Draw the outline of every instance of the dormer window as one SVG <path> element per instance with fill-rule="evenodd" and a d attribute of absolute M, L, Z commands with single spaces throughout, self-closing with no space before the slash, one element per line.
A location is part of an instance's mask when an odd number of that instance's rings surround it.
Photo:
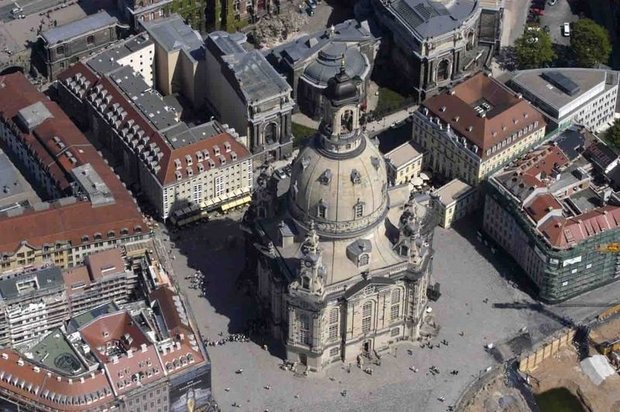
<path fill-rule="evenodd" d="M 226 163 L 226 159 L 223 155 L 219 155 L 220 163 L 221 165 L 225 165 Z"/>
<path fill-rule="evenodd" d="M 357 203 L 354 206 L 353 210 L 355 219 L 359 219 L 363 217 L 364 211 L 364 203 L 362 202 L 358 199 Z"/>
<path fill-rule="evenodd" d="M 182 178 L 182 173 L 178 170 L 176 171 L 175 172 L 175 176 L 177 181 L 181 180 Z"/>
<path fill-rule="evenodd" d="M 175 159 L 174 161 L 176 169 L 181 169 L 182 165 L 180 160 L 179 159 Z"/>
<path fill-rule="evenodd" d="M 330 182 L 332 177 L 332 173 L 330 169 L 326 169 L 321 175 L 319 179 L 320 183 L 324 185 L 328 185 Z"/>
<path fill-rule="evenodd" d="M 360 184 L 361 182 L 361 176 L 359 172 L 355 169 L 353 169 L 351 173 L 351 180 L 353 184 Z"/>
<path fill-rule="evenodd" d="M 115 232 L 111 230 L 110 232 L 109 230 L 107 234 L 108 238 L 114 238 L 115 236 Z"/>
<path fill-rule="evenodd" d="M 237 156 L 236 152 L 232 151 L 230 154 L 231 158 L 232 161 L 236 161 L 237 160 Z"/>
<path fill-rule="evenodd" d="M 193 176 L 193 169 L 190 167 L 189 166 L 186 170 L 188 176 L 191 177 Z"/>
<path fill-rule="evenodd" d="M 81 238 L 82 242 L 88 242 L 89 240 L 89 236 L 87 235 L 83 235 Z"/>
<path fill-rule="evenodd" d="M 325 219 L 327 214 L 327 210 L 328 206 L 327 205 L 322 198 L 319 202 L 319 203 L 317 206 L 317 217 L 324 219 Z"/>
<path fill-rule="evenodd" d="M 197 150 L 196 155 L 197 162 L 199 162 L 203 161 L 204 157 L 202 153 L 203 152 L 198 151 Z"/>
<path fill-rule="evenodd" d="M 226 153 L 230 152 L 231 150 L 231 144 L 228 142 L 224 142 L 224 145 Z"/>
<path fill-rule="evenodd" d="M 213 151 L 215 156 L 221 155 L 220 154 L 220 150 L 219 146 L 215 145 L 214 147 L 213 145 Z"/>
<path fill-rule="evenodd" d="M 369 254 L 365 253 L 361 255 L 360 255 L 358 259 L 358 267 L 360 267 L 365 266 L 369 264 Z"/>
<path fill-rule="evenodd" d="M 189 166 L 191 166 L 193 163 L 192 159 L 190 155 L 185 155 L 186 164 Z"/>

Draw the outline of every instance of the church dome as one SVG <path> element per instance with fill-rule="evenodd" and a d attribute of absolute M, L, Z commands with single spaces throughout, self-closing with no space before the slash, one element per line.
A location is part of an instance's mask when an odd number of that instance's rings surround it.
<path fill-rule="evenodd" d="M 315 222 L 317 232 L 322 236 L 343 238 L 357 236 L 361 232 L 368 230 L 384 219 L 387 208 L 387 175 L 383 158 L 377 147 L 364 134 L 358 134 L 359 143 L 353 155 L 337 156 L 325 150 L 320 134 L 300 152 L 294 163 L 289 194 L 289 211 L 298 222 L 305 226 L 311 221 Z"/>

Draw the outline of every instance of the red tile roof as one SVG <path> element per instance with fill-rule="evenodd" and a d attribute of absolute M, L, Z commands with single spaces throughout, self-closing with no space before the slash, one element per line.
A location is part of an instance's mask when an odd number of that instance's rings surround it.
<path fill-rule="evenodd" d="M 490 155 L 486 154 L 487 149 L 501 143 L 513 134 L 533 123 L 538 122 L 537 126 L 528 135 L 546 126 L 543 116 L 527 101 L 518 97 L 499 82 L 484 74 L 480 73 L 456 86 L 448 92 L 434 96 L 424 101 L 423 104 L 432 114 L 451 126 L 459 134 L 478 147 L 480 156 L 485 159 L 494 156 L 517 142 L 522 138 L 513 141 Z M 487 112 L 485 117 L 480 117 L 473 107 L 482 101 L 486 101 L 492 108 Z"/>
<path fill-rule="evenodd" d="M 562 210 L 562 205 L 558 201 L 552 194 L 548 193 L 544 193 L 535 197 L 526 207 L 525 205 L 525 210 L 528 214 L 534 221 L 538 223 L 542 219 L 550 212 L 554 210 Z"/>
<path fill-rule="evenodd" d="M 40 155 L 42 161 L 48 162 L 62 188 L 66 187 L 70 179 L 68 174 L 71 168 L 89 163 L 105 183 L 115 198 L 114 204 L 93 208 L 87 200 L 63 206 L 56 204 L 43 211 L 28 210 L 20 215 L 12 217 L 0 217 L 0 252 L 13 253 L 23 241 L 36 248 L 49 244 L 68 241 L 74 246 L 82 243 L 82 236 L 87 235 L 90 243 L 97 232 L 106 240 L 108 232 L 113 231 L 116 239 L 121 237 L 121 230 L 127 229 L 129 235 L 147 230 L 147 226 L 132 197 L 112 170 L 99 155 L 96 150 L 62 110 L 34 87 L 20 72 L 0 77 L 0 82 L 4 85 L 0 93 L 0 107 L 1 119 L 6 122 L 11 122 L 15 114 L 21 109 L 37 102 L 42 102 L 54 117 L 44 121 L 34 129 L 32 134 L 23 134 L 24 139 L 35 154 Z M 66 151 L 70 151 L 78 162 L 71 164 L 66 156 Z M 65 145 L 64 150 L 53 140 L 56 135 Z"/>
<path fill-rule="evenodd" d="M 573 218 L 567 219 L 563 217 L 553 217 L 546 221 L 539 229 L 552 246 L 559 248 L 564 248 L 572 246 L 589 237 L 600 233 L 606 230 L 610 230 L 620 226 L 620 207 L 608 205 Z"/>
<path fill-rule="evenodd" d="M 177 181 L 175 173 L 177 169 L 175 162 L 176 158 L 181 161 L 181 166 L 178 170 L 182 175 L 182 179 L 190 176 L 187 171 L 189 167 L 192 171 L 192 175 L 199 174 L 198 164 L 202 163 L 205 171 L 211 168 L 208 161 L 199 162 L 196 155 L 197 152 L 208 152 L 210 157 L 214 162 L 214 167 L 220 167 L 222 163 L 219 157 L 214 154 L 214 146 L 219 146 L 221 156 L 225 159 L 225 164 L 229 164 L 249 158 L 251 155 L 247 148 L 241 144 L 228 133 L 222 133 L 191 144 L 174 149 L 168 142 L 166 137 L 159 133 L 155 128 L 130 101 L 112 80 L 106 77 L 99 76 L 83 63 L 78 63 L 59 75 L 58 79 L 64 86 L 69 81 L 77 80 L 78 76 L 82 76 L 90 82 L 82 98 L 88 104 L 93 104 L 86 98 L 91 94 L 96 91 L 97 87 L 102 87 L 111 98 L 106 109 L 110 108 L 117 103 L 127 114 L 120 124 L 118 129 L 130 128 L 128 121 L 139 127 L 149 139 L 148 144 L 155 143 L 159 149 L 162 157 L 157 162 L 159 168 L 155 174 L 159 182 L 164 186 Z M 188 166 L 185 160 L 186 155 L 192 156 L 192 165 Z M 231 150 L 227 153 L 224 149 L 225 142 L 229 142 Z M 237 159 L 233 161 L 232 152 L 236 153 Z M 141 156 L 141 161 L 146 162 Z"/>
<path fill-rule="evenodd" d="M 63 411 L 82 411 L 87 407 L 97 407 L 113 401 L 111 388 L 105 375 L 102 370 L 97 370 L 93 374 L 84 375 L 84 381 L 78 378 L 70 382 L 68 378 L 60 376 L 43 368 L 35 370 L 36 365 L 23 358 L 16 352 L 11 349 L 2 349 L 0 359 L 0 387 L 26 398 L 31 399 L 54 410 Z M 67 398 L 71 399 L 80 399 L 81 397 L 85 400 L 81 403 L 72 404 L 66 402 Z M 86 397 L 91 399 L 87 402 Z"/>
<path fill-rule="evenodd" d="M 546 177 L 551 175 L 554 171 L 567 165 L 570 161 L 563 151 L 558 147 L 554 145 L 547 145 L 532 151 L 519 160 L 516 164 L 519 170 L 526 174 L 538 177 Z"/>

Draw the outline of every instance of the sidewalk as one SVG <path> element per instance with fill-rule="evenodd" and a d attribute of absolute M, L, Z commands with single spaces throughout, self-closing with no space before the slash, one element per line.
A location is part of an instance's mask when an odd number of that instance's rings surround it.
<path fill-rule="evenodd" d="M 367 133 L 372 134 L 377 134 L 384 130 L 388 128 L 395 123 L 399 123 L 407 119 L 413 112 L 417 110 L 418 106 L 414 105 L 399 111 L 391 114 L 385 117 L 375 121 L 366 124 L 366 129 Z"/>

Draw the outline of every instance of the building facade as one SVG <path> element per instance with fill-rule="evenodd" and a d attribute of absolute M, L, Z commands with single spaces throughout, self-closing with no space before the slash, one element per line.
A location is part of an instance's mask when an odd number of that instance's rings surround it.
<path fill-rule="evenodd" d="M 544 114 L 548 122 L 550 130 L 558 129 L 563 130 L 576 123 L 593 130 L 604 128 L 613 121 L 616 110 L 619 76 L 618 72 L 599 69 L 575 68 L 549 68 L 519 71 L 515 72 L 507 84 L 511 88 L 521 94 Z"/>
<path fill-rule="evenodd" d="M 78 61 L 82 57 L 106 47 L 118 41 L 123 35 L 117 19 L 105 11 L 101 12 L 67 24 L 48 30 L 40 35 L 37 47 L 42 73 L 50 80 L 54 80 L 59 73 Z"/>
<path fill-rule="evenodd" d="M 126 412 L 151 411 L 155 412 L 182 411 L 191 405 L 198 410 L 212 410 L 213 402 L 211 394 L 211 371 L 208 356 L 195 330 L 195 324 L 186 311 L 184 301 L 169 288 L 158 288 L 147 296 L 143 305 L 134 305 L 131 310 L 118 308 L 115 304 L 106 304 L 72 318 L 63 326 L 52 330 L 40 339 L 14 347 L 0 350 L 0 398 L 19 406 L 19 410 L 58 411 L 94 410 L 103 411 L 112 409 Z"/>
<path fill-rule="evenodd" d="M 437 1 L 423 0 L 399 0 L 393 1 L 371 0 L 371 4 L 378 22 L 386 33 L 381 42 L 387 49 L 389 65 L 385 69 L 398 68 L 402 86 L 413 92 L 420 101 L 456 84 L 466 77 L 481 70 L 492 52 L 492 47 L 479 41 L 479 30 L 481 10 L 479 1 L 473 0 L 450 1 L 446 0 Z"/>
<path fill-rule="evenodd" d="M 613 248 L 620 240 L 620 199 L 604 182 L 590 162 L 574 150 L 574 144 L 563 146 L 555 141 L 535 150 L 489 179 L 484 211 L 483 228 L 486 234 L 513 258 L 536 288 L 540 299 L 552 303 L 559 302 L 616 280 L 620 274 L 620 263 Z"/>
<path fill-rule="evenodd" d="M 444 228 L 450 228 L 452 224 L 473 211 L 478 206 L 478 191 L 466 183 L 458 179 L 454 179 L 431 193 L 431 207 L 438 216 L 438 224 Z"/>
<path fill-rule="evenodd" d="M 256 273 L 256 287 L 260 308 L 274 335 L 284 341 L 288 360 L 312 371 L 320 370 L 335 361 L 354 362 L 360 357 L 374 359 L 398 340 L 417 340 L 427 304 L 426 292 L 431 272 L 433 216 L 410 196 L 408 189 L 389 190 L 384 162 L 378 149 L 362 131 L 359 124 L 360 100 L 358 88 L 343 70 L 328 82 L 323 119 L 318 133 L 293 162 L 290 190 L 282 198 L 276 199 L 277 193 L 269 183 L 258 189 L 251 207 L 243 222 L 247 233 L 248 267 Z M 385 219 L 392 229 L 386 234 Z"/>
<path fill-rule="evenodd" d="M 413 141 L 425 151 L 424 163 L 435 174 L 449 180 L 457 178 L 472 186 L 476 186 L 488 176 L 543 141 L 545 137 L 546 124 L 541 114 L 528 102 L 485 74 L 479 74 L 442 94 L 427 99 L 413 116 Z"/>
<path fill-rule="evenodd" d="M 361 106 L 365 110 L 367 101 L 367 93 L 374 62 L 379 46 L 379 39 L 372 35 L 367 21 L 361 22 L 354 20 L 348 20 L 325 30 L 304 36 L 273 48 L 267 56 L 271 64 L 285 77 L 292 88 L 292 95 L 295 100 L 300 111 L 310 117 L 317 120 L 321 118 L 324 96 L 323 91 L 327 86 L 328 80 L 338 73 L 340 65 L 344 62 L 346 72 L 356 82 L 362 101 Z"/>
<path fill-rule="evenodd" d="M 138 31 L 142 30 L 142 23 L 149 22 L 169 16 L 169 7 L 175 0 L 117 0 L 117 6 L 123 18 L 130 23 L 131 26 L 134 31 Z"/>
<path fill-rule="evenodd" d="M 108 149 L 108 160 L 118 171 L 126 185 L 141 193 L 161 219 L 167 219 L 175 211 L 195 207 L 206 212 L 213 211 L 241 199 L 248 199 L 253 185 L 251 154 L 234 136 L 236 132 L 213 121 L 190 128 L 185 122 L 179 122 L 178 114 L 164 102 L 162 96 L 152 90 L 129 68 L 124 66 L 106 76 L 99 76 L 86 65 L 78 64 L 61 75 L 58 90 L 59 102 L 84 130 L 89 130 L 96 143 Z"/>
<path fill-rule="evenodd" d="M 120 250 L 115 248 L 89 255 L 85 260 L 85 264 L 63 271 L 59 267 L 51 265 L 41 266 L 19 271 L 6 271 L 0 274 L 0 346 L 11 346 L 40 337 L 61 326 L 72 317 L 106 303 L 125 304 L 134 296 L 138 282 L 136 274 L 126 268 Z"/>
<path fill-rule="evenodd" d="M 0 215 L 0 271 L 13 270 L 24 266 L 50 263 L 64 268 L 80 264 L 85 256 L 91 253 L 150 236 L 149 229 L 133 198 L 118 178 L 95 149 L 62 110 L 34 87 L 20 72 L 1 77 L 0 110 L 0 139 L 11 160 L 41 195 L 43 201 L 26 208 L 11 208 Z"/>
<path fill-rule="evenodd" d="M 241 136 L 247 136 L 247 145 L 255 160 L 256 165 L 268 160 L 275 160 L 289 157 L 292 152 L 292 130 L 291 117 L 295 103 L 291 96 L 291 87 L 257 50 L 247 51 L 240 45 L 245 41 L 245 37 L 223 32 L 213 32 L 206 38 L 205 47 L 207 72 L 205 77 L 206 105 L 216 118 L 234 128 Z"/>
<path fill-rule="evenodd" d="M 389 184 L 397 186 L 412 182 L 413 179 L 419 178 L 422 171 L 423 159 L 423 153 L 414 145 L 412 141 L 409 141 L 400 146 L 396 147 L 385 155 L 387 170 Z"/>

